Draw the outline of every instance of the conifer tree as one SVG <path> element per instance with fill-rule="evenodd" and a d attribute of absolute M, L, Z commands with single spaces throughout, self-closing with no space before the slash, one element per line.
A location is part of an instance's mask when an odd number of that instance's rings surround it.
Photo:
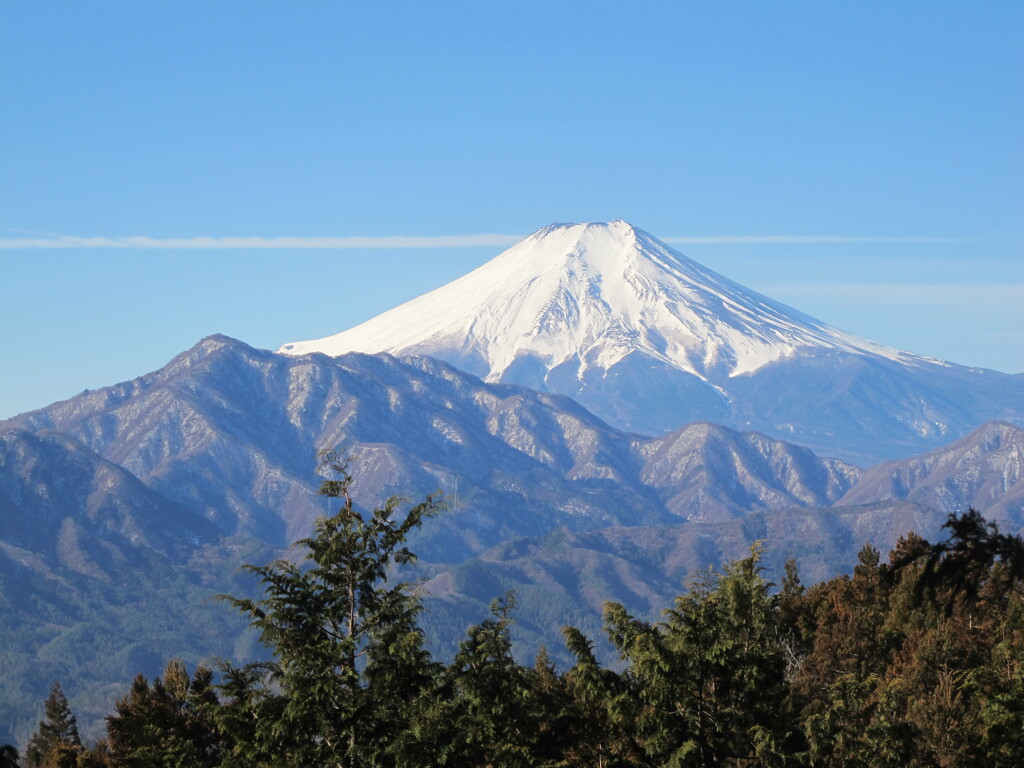
<path fill-rule="evenodd" d="M 532 669 L 527 670 L 531 706 L 537 725 L 536 741 L 538 758 L 542 764 L 572 764 L 563 759 L 574 743 L 575 714 L 564 677 L 560 676 L 543 644 L 536 655 Z"/>
<path fill-rule="evenodd" d="M 996 768 L 1007 768 L 1024 764 L 1024 593 L 1019 589 L 1010 596 L 1001 621 L 992 635 L 993 643 L 987 665 L 973 674 L 974 681 L 984 693 L 980 697 L 981 747 L 983 751 L 983 762 Z"/>
<path fill-rule="evenodd" d="M 420 716 L 420 727 L 424 743 L 431 745 L 432 765 L 524 768 L 537 764 L 536 745 L 539 728 L 528 672 L 512 659 L 510 634 L 511 612 L 515 606 L 515 593 L 509 592 L 503 598 L 495 599 L 490 606 L 490 618 L 468 629 L 431 709 Z"/>
<path fill-rule="evenodd" d="M 852 578 L 840 577 L 810 589 L 803 609 L 815 612 L 813 646 L 797 677 L 791 694 L 802 710 L 800 723 L 808 742 L 807 758 L 815 765 L 915 768 L 929 766 L 1024 765 L 1024 706 L 1021 699 L 1024 662 L 1024 625 L 1020 589 L 1024 572 L 1024 543 L 1017 537 L 1005 536 L 973 510 L 965 516 L 952 515 L 946 526 L 952 533 L 947 540 L 934 545 L 912 533 L 901 538 L 885 566 L 880 566 L 876 549 L 864 547 Z"/>
<path fill-rule="evenodd" d="M 951 532 L 946 540 L 929 546 L 923 553 L 920 548 L 910 551 L 895 559 L 892 566 L 893 570 L 898 571 L 923 561 L 917 584 L 919 596 L 926 591 L 933 595 L 943 592 L 948 613 L 952 613 L 958 601 L 969 605 L 976 602 L 983 587 L 987 585 L 1002 598 L 1024 579 L 1024 538 L 1000 533 L 996 522 L 985 520 L 977 510 L 971 508 L 965 515 L 951 514 L 943 527 Z"/>
<path fill-rule="evenodd" d="M 53 763 L 58 753 L 62 751 L 77 751 L 81 746 L 76 719 L 72 713 L 66 697 L 59 683 L 54 681 L 44 706 L 45 719 L 39 723 L 36 733 L 30 738 L 26 750 L 26 762 L 29 768 L 41 768 Z"/>
<path fill-rule="evenodd" d="M 626 766 L 647 765 L 641 745 L 637 742 L 634 725 L 638 718 L 637 702 L 626 681 L 613 671 L 600 667 L 594 654 L 593 643 L 576 628 L 567 626 L 562 629 L 566 645 L 575 658 L 575 665 L 564 674 L 563 685 L 570 702 L 568 712 L 559 725 L 565 732 L 565 765 L 575 768 L 621 768 Z"/>
<path fill-rule="evenodd" d="M 760 577 L 760 545 L 756 545 L 748 558 L 725 566 L 720 578 L 710 572 L 691 585 L 688 593 L 676 599 L 675 607 L 666 612 L 666 620 L 653 626 L 632 617 L 620 604 L 607 604 L 605 618 L 608 635 L 628 665 L 627 676 L 632 678 L 639 704 L 637 735 L 655 766 L 775 765 L 782 762 L 788 736 L 785 720 L 785 659 L 768 584 Z"/>
<path fill-rule="evenodd" d="M 337 513 L 317 520 L 313 536 L 295 542 L 304 552 L 305 566 L 281 559 L 264 566 L 245 566 L 260 578 L 265 596 L 258 600 L 227 597 L 237 608 L 249 615 L 262 640 L 274 653 L 274 663 L 264 668 L 270 674 L 269 688 L 258 682 L 259 667 L 247 673 L 227 667 L 225 676 L 236 683 L 244 679 L 257 688 L 256 692 L 230 691 L 237 701 L 245 699 L 258 708 L 259 718 L 252 732 L 253 743 L 236 745 L 233 751 L 260 756 L 278 766 L 371 766 L 391 749 L 395 716 L 380 689 L 382 685 L 404 686 L 404 702 L 410 699 L 429 674 L 420 631 L 414 622 L 421 602 L 408 583 L 388 584 L 390 567 L 415 561 L 415 555 L 403 545 L 408 535 L 442 507 L 432 495 L 400 516 L 395 515 L 402 500 L 394 497 L 365 517 L 355 509 L 350 493 L 352 479 L 346 458 L 334 451 L 323 451 L 320 468 L 331 475 L 321 483 L 319 494 L 342 501 Z M 234 723 L 238 723 L 238 707 L 228 708 Z M 393 676 L 401 671 L 401 682 Z"/>
<path fill-rule="evenodd" d="M 107 729 L 109 744 L 109 763 L 114 766 L 149 768 L 164 766 L 168 768 L 214 766 L 220 765 L 221 743 L 213 718 L 218 703 L 212 683 L 212 672 L 200 666 L 191 679 L 183 662 L 176 659 L 167 663 L 162 677 L 156 677 L 151 684 L 141 674 L 136 677 L 130 690 L 116 705 L 114 714 L 107 717 Z"/>
<path fill-rule="evenodd" d="M 901 629 L 887 627 L 885 621 L 889 607 L 890 588 L 880 565 L 880 554 L 873 546 L 866 545 L 860 550 L 853 577 L 843 576 L 817 587 L 811 600 L 816 630 L 811 651 L 801 667 L 794 683 L 794 698 L 801 709 L 804 729 L 812 760 L 823 765 L 862 765 L 864 760 L 878 759 L 877 750 L 869 738 L 868 729 L 878 703 L 872 693 L 902 641 Z"/>

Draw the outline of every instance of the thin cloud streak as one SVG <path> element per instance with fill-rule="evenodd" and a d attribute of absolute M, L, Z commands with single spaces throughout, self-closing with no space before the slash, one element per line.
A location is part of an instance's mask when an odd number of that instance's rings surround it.
<path fill-rule="evenodd" d="M 941 303 L 951 306 L 967 306 L 984 302 L 989 305 L 1005 303 L 1016 310 L 1024 304 L 1024 283 L 844 283 L 780 284 L 760 287 L 774 296 L 828 296 L 834 300 L 848 300 L 863 304 L 873 300 L 887 302 L 899 301 L 921 303 Z"/>
<path fill-rule="evenodd" d="M 511 246 L 523 237 L 519 235 L 495 234 L 426 236 L 275 237 L 211 237 L 157 238 L 144 236 L 88 237 L 61 235 L 27 238 L 0 238 L 0 249 L 198 249 L 217 250 L 240 249 L 401 249 Z M 745 245 L 754 244 L 856 244 L 973 242 L 971 238 L 925 237 L 860 237 L 819 235 L 809 236 L 787 235 L 714 236 L 668 237 L 660 239 L 669 244 Z"/>
<path fill-rule="evenodd" d="M 753 235 L 747 236 L 721 235 L 719 236 L 670 237 L 659 238 L 670 244 L 839 244 L 936 243 L 975 242 L 973 238 L 931 237 L 863 236 L 813 235 L 809 236 L 791 235 Z"/>
<path fill-rule="evenodd" d="M 83 237 L 62 235 L 48 238 L 18 238 L 0 239 L 0 249 L 108 249 L 112 248 L 147 249 L 395 249 L 509 246 L 522 238 L 516 235 L 485 234 L 479 235 L 434 236 L 332 237 L 219 237 L 157 238 L 142 236 L 112 237 Z"/>

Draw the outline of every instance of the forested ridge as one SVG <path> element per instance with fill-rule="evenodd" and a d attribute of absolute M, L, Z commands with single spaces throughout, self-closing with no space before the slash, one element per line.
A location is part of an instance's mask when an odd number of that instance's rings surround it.
<path fill-rule="evenodd" d="M 318 521 L 312 536 L 294 545 L 305 559 L 246 566 L 262 583 L 262 598 L 223 597 L 247 617 L 273 655 L 270 661 L 238 666 L 226 662 L 189 671 L 181 660 L 170 660 L 159 678 L 138 677 L 107 719 L 106 735 L 95 745 L 83 746 L 62 689 L 55 682 L 38 729 L 19 757 L 13 747 L 0 748 L 0 766 L 337 766 L 347 768 L 398 766 L 816 766 L 1018 766 L 1024 763 L 1024 545 L 972 510 L 949 518 L 946 539 L 933 544 L 909 532 L 886 557 L 865 545 L 853 574 L 805 587 L 792 560 L 781 585 L 770 584 L 761 574 L 762 547 L 693 581 L 655 623 L 639 620 L 618 603 L 605 604 L 604 631 L 621 658 L 615 669 L 598 664 L 592 639 L 570 626 L 562 634 L 575 663 L 557 670 L 542 647 L 531 667 L 513 660 L 509 628 L 515 617 L 515 594 L 496 596 L 490 615 L 468 630 L 451 664 L 432 659 L 417 623 L 422 601 L 415 585 L 392 580 L 397 568 L 414 560 L 405 538 L 444 506 L 433 496 L 407 509 L 396 499 L 366 515 L 355 511 L 349 492 L 351 477 L 343 456 L 325 453 L 321 494 L 337 500 L 339 511 Z"/>

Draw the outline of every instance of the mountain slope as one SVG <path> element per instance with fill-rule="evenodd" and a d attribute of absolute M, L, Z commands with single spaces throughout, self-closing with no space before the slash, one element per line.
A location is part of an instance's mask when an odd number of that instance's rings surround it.
<path fill-rule="evenodd" d="M 218 592 L 244 593 L 252 588 L 251 580 L 236 573 L 241 561 L 269 559 L 271 552 L 257 542 L 226 539 L 200 515 L 173 502 L 66 435 L 5 429 L 0 432 L 0 643 L 0 742 L 25 741 L 38 721 L 38 707 L 54 679 L 63 682 L 86 738 L 94 738 L 103 719 L 135 674 L 157 675 L 169 657 L 181 657 L 193 665 L 214 655 L 247 659 L 255 652 L 243 620 L 212 600 Z"/>
<path fill-rule="evenodd" d="M 427 558 L 448 563 L 479 553 L 513 536 L 539 535 L 560 525 L 579 531 L 612 526 L 671 524 L 684 520 L 713 521 L 793 506 L 824 507 L 907 499 L 950 512 L 969 504 L 1016 520 L 1022 429 L 994 424 L 944 451 L 863 471 L 836 459 L 823 459 L 804 448 L 754 432 L 740 432 L 709 423 L 692 424 L 659 438 L 645 438 L 609 427 L 569 399 L 509 385 L 488 384 L 434 359 L 360 355 L 288 357 L 254 349 L 221 335 L 204 340 L 159 371 L 0 423 L 0 427 L 66 435 L 78 446 L 120 466 L 154 492 L 220 536 L 254 536 L 272 546 L 283 546 L 307 533 L 315 516 L 328 510 L 315 496 L 314 456 L 318 447 L 343 445 L 356 454 L 356 501 L 365 507 L 380 503 L 391 494 L 419 497 L 440 488 L 447 492 L 454 507 L 425 539 Z M 958 495 L 925 493 L 939 482 L 961 489 Z M 21 475 L 28 470 L 11 465 L 8 471 Z"/>
<path fill-rule="evenodd" d="M 440 523 L 451 534 L 434 555 L 448 559 L 491 546 L 509 536 L 537 533 L 552 525 L 586 526 L 666 521 L 670 515 L 651 504 L 637 480 L 631 437 L 612 430 L 568 399 L 533 393 L 517 387 L 489 385 L 429 358 L 402 362 L 385 355 L 293 358 L 260 351 L 224 337 L 210 337 L 153 374 L 23 415 L 5 424 L 33 430 L 52 429 L 67 433 L 111 461 L 120 461 L 141 480 L 169 498 L 201 513 L 227 535 L 252 535 L 279 547 L 309 532 L 314 517 L 328 510 L 316 497 L 315 454 L 320 446 L 341 444 L 356 455 L 356 501 L 364 506 L 380 503 L 390 495 L 421 496 L 441 488 L 450 492 L 459 506 Z"/>
<path fill-rule="evenodd" d="M 981 427 L 962 439 L 942 448 L 921 456 L 884 463 L 865 471 L 856 484 L 838 501 L 838 505 L 862 504 L 877 501 L 911 501 L 948 513 L 964 511 L 970 506 L 985 511 L 986 517 L 1010 524 L 1011 531 L 1024 524 L 1024 430 L 1005 423 L 990 423 Z"/>
<path fill-rule="evenodd" d="M 632 614 L 654 621 L 700 572 L 747 556 L 755 540 L 767 543 L 762 562 L 767 580 L 781 584 L 786 558 L 795 557 L 803 583 L 810 584 L 853 569 L 857 562 L 857 552 L 868 541 L 884 554 L 894 547 L 901 536 L 912 530 L 933 541 L 944 538 L 945 513 L 913 503 L 899 501 L 844 508 L 789 508 L 706 522 L 693 522 L 676 526 L 614 527 L 580 533 L 557 529 L 544 536 L 513 540 L 439 573 L 428 582 L 427 614 L 444 616 L 448 623 L 477 621 L 492 596 L 513 588 L 519 597 L 520 612 L 512 631 L 519 648 L 536 648 L 543 642 L 560 665 L 573 663 L 559 643 L 553 641 L 568 618 L 595 642 L 604 659 L 613 664 L 617 654 L 604 640 L 601 618 L 604 601 L 616 600 L 630 607 Z M 454 652 L 450 640 L 428 624 L 431 640 L 438 646 Z"/>
<path fill-rule="evenodd" d="M 909 455 L 959 437 L 985 421 L 1000 419 L 1024 424 L 1024 378 L 948 364 L 857 338 L 724 278 L 627 223 L 618 221 L 607 224 L 562 224 L 545 227 L 471 273 L 347 331 L 323 339 L 285 344 L 279 351 L 296 356 L 313 352 L 335 355 L 353 352 L 430 355 L 492 381 L 505 381 L 568 395 L 618 428 L 658 435 L 690 422 L 705 420 L 792 440 L 822 452 L 865 463 Z"/>
<path fill-rule="evenodd" d="M 0 699 L 0 714 L 29 728 L 51 679 L 86 681 L 107 700 L 72 701 L 96 721 L 136 671 L 155 674 L 171 653 L 195 662 L 212 652 L 242 658 L 253 652 L 240 638 L 239 621 L 225 606 L 206 602 L 212 593 L 245 589 L 231 581 L 240 562 L 265 562 L 276 549 L 308 533 L 314 517 L 331 509 L 316 494 L 315 454 L 318 447 L 340 445 L 355 453 L 355 498 L 364 509 L 398 492 L 414 500 L 441 487 L 452 509 L 426 524 L 411 546 L 421 557 L 418 574 L 436 590 L 424 619 L 435 649 L 451 649 L 490 599 L 512 586 L 522 592 L 519 620 L 527 654 L 541 637 L 557 655 L 559 625 L 576 622 L 597 633 L 593 607 L 606 595 L 636 602 L 637 611 L 659 604 L 683 577 L 765 538 L 772 557 L 804 552 L 809 575 L 826 576 L 846 566 L 867 536 L 884 545 L 893 532 L 937 530 L 946 512 L 899 499 L 872 505 L 870 472 L 762 434 L 706 423 L 693 424 L 655 439 L 613 429 L 567 397 L 485 382 L 433 358 L 362 354 L 283 356 L 214 335 L 155 372 L 0 423 L 0 600 L 8 618 L 0 637 L 0 675 L 13 691 Z M 1004 471 L 1016 454 L 997 462 L 1021 431 L 996 424 L 991 433 L 1005 438 L 979 440 L 956 470 L 978 480 L 961 502 L 1000 511 L 1012 533 L 1024 522 L 1019 507 L 1000 506 L 1003 483 L 1012 495 L 1015 481 Z"/>
<path fill-rule="evenodd" d="M 180 563 L 195 551 L 219 538 L 219 530 L 196 513 L 161 496 L 121 467 L 107 461 L 68 436 L 44 431 L 36 434 L 23 430 L 0 431 L 0 527 L 5 532 L 0 546 L 20 548 L 42 557 L 53 567 L 63 567 L 78 573 L 104 579 L 116 560 L 124 560 L 126 548 L 145 547 Z"/>
<path fill-rule="evenodd" d="M 822 507 L 831 505 L 849 489 L 860 475 L 858 468 L 835 459 L 821 459 L 807 449 L 751 432 L 741 433 L 708 423 L 697 423 L 643 444 L 640 450 L 646 459 L 640 477 L 657 490 L 659 497 L 673 513 L 690 520 L 709 521 L 740 517 L 752 511 L 800 506 Z"/>
<path fill-rule="evenodd" d="M 455 507 L 421 541 L 424 557 L 451 563 L 515 536 L 539 535 L 559 525 L 579 530 L 617 525 L 664 524 L 684 519 L 734 515 L 781 506 L 830 504 L 858 470 L 764 436 L 739 435 L 723 426 L 695 425 L 654 441 L 614 430 L 566 398 L 506 385 L 487 384 L 434 359 L 360 355 L 289 357 L 258 350 L 226 337 L 209 337 L 152 374 L 23 415 L 4 424 L 25 429 L 60 431 L 128 470 L 161 495 L 204 516 L 222 535 L 253 536 L 278 547 L 308 533 L 313 518 L 327 510 L 315 496 L 314 455 L 319 446 L 343 445 L 355 454 L 356 502 L 368 507 L 391 495 L 421 496 L 442 487 Z"/>

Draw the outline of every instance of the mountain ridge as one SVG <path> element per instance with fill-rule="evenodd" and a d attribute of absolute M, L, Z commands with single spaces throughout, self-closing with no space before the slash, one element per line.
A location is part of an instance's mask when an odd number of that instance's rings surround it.
<path fill-rule="evenodd" d="M 283 345 L 279 351 L 291 355 L 358 352 L 432 356 L 491 382 L 508 382 L 569 396 L 614 427 L 647 435 L 660 435 L 695 421 L 708 421 L 792 441 L 864 466 L 937 448 L 988 421 L 1003 420 L 1024 426 L 1024 378 L 937 360 L 856 337 L 723 277 L 622 220 L 609 223 L 560 224 L 544 227 L 465 276 L 332 337 Z"/>
<path fill-rule="evenodd" d="M 39 700 L 54 677 L 83 674 L 111 699 L 92 710 L 99 719 L 133 673 L 157 674 L 168 655 L 183 655 L 194 664 L 212 652 L 243 658 L 252 647 L 226 645 L 218 627 L 238 626 L 237 618 L 192 603 L 214 591 L 240 593 L 237 584 L 225 584 L 239 562 L 264 562 L 293 540 L 308 534 L 314 518 L 331 510 L 316 492 L 315 453 L 323 444 L 352 449 L 356 505 L 364 510 L 397 493 L 415 499 L 442 487 L 452 508 L 426 525 L 409 544 L 421 557 L 415 576 L 437 587 L 425 614 L 432 648 L 451 651 L 467 624 L 481 621 L 488 601 L 508 587 L 522 590 L 516 646 L 524 650 L 544 641 L 557 656 L 559 626 L 579 620 L 588 632 L 598 632 L 589 608 L 603 591 L 656 606 L 690 573 L 767 537 L 770 568 L 791 544 L 808 554 L 808 576 L 850 568 L 863 535 L 884 537 L 909 524 L 926 534 L 941 527 L 947 512 L 914 501 L 923 495 L 859 505 L 858 486 L 872 472 L 766 435 L 708 423 L 689 424 L 655 439 L 615 429 L 569 398 L 505 383 L 488 383 L 435 358 L 364 354 L 283 356 L 220 335 L 206 338 L 155 372 L 0 422 L 0 443 L 47 443 L 33 471 L 0 456 L 0 565 L 8 624 L 0 629 L 0 645 L 14 649 L 1 669 L 26 707 Z M 1024 431 L 995 424 L 960 442 L 952 471 L 965 490 L 956 503 L 978 506 L 1011 533 L 1024 529 L 1024 495 L 1009 457 L 1024 449 Z M 944 486 L 951 473 L 918 473 L 904 459 L 886 471 L 907 471 L 920 495 Z M 102 523 L 85 526 L 91 508 L 109 510 L 113 539 Z M 86 471 L 72 483 L 68 452 L 81 457 Z M 95 492 L 110 475 L 118 477 L 105 504 Z M 14 538 L 20 519 L 42 539 Z M 71 669 L 80 654 L 93 654 L 88 670 Z M 42 494 L 60 504 L 44 508 L 27 501 Z M 155 519 L 134 499 L 152 498 Z M 157 626 L 148 626 L 141 614 L 158 610 Z M 640 583 L 661 567 L 671 577 Z M 646 541 L 657 545 L 648 553 L 636 549 Z"/>
<path fill-rule="evenodd" d="M 316 448 L 347 443 L 362 454 L 355 467 L 365 504 L 378 503 L 393 493 L 418 495 L 460 481 L 463 494 L 495 494 L 502 485 L 492 471 L 524 473 L 561 504 L 550 509 L 561 521 L 586 519 L 569 510 L 588 503 L 595 521 L 612 514 L 623 525 L 646 516 L 649 523 L 717 519 L 795 505 L 817 507 L 905 498 L 864 491 L 865 481 L 908 464 L 906 459 L 866 470 L 754 430 L 743 432 L 708 422 L 690 424 L 654 439 L 612 428 L 569 398 L 508 384 L 490 384 L 432 358 L 352 353 L 343 357 L 278 355 L 220 335 L 206 338 L 156 372 L 1 422 L 0 428 L 65 434 L 186 508 L 197 509 L 225 535 L 253 535 L 279 547 L 304 534 L 321 510 L 307 498 L 316 485 L 311 473 Z M 969 466 L 1004 445 L 1011 451 L 1024 437 L 1019 426 L 995 424 L 977 430 L 948 450 L 966 452 L 958 466 Z M 992 486 L 1015 492 L 1020 473 Z M 494 495 L 485 507 L 501 506 Z"/>

